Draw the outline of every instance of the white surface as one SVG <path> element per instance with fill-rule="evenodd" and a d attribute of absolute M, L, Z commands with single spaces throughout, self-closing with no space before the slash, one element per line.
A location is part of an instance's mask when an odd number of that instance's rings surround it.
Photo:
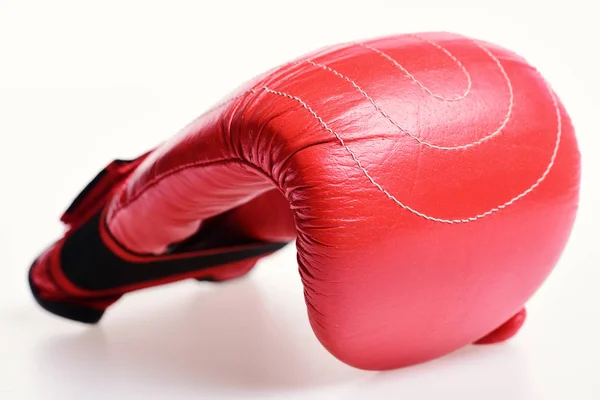
<path fill-rule="evenodd" d="M 597 75 L 600 58 L 596 40 L 600 37 L 595 2 L 589 0 L 553 1 L 501 1 L 474 9 L 481 1 L 275 1 L 159 2 L 139 1 L 88 2 L 0 0 L 0 248 L 3 252 L 0 273 L 0 399 L 320 399 L 600 399 L 600 386 L 597 375 L 600 360 L 600 245 L 599 241 L 600 165 L 598 122 L 600 82 Z M 111 159 L 134 157 L 173 133 L 246 79 L 291 58 L 327 44 L 394 33 L 431 30 L 453 31 L 495 42 L 518 52 L 539 68 L 560 95 L 575 123 L 583 155 L 583 182 L 580 212 L 572 238 L 555 272 L 528 305 L 529 318 L 522 332 L 507 344 L 489 347 L 470 347 L 437 361 L 399 371 L 377 373 L 354 370 L 333 359 L 314 338 L 307 321 L 293 247 L 263 262 L 249 279 L 221 286 L 185 282 L 130 295 L 112 309 L 99 327 L 90 328 L 52 317 L 34 305 L 26 285 L 26 269 L 37 253 L 61 233 L 58 216 L 82 187 Z"/>

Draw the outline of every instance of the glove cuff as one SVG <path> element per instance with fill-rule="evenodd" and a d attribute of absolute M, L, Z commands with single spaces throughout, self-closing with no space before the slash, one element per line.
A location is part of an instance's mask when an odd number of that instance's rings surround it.
<path fill-rule="evenodd" d="M 165 255 L 137 254 L 125 248 L 113 238 L 105 223 L 108 199 L 139 163 L 139 159 L 131 162 L 113 162 L 95 178 L 77 198 L 62 217 L 62 221 L 68 224 L 69 228 L 64 237 L 48 249 L 33 263 L 29 273 L 29 281 L 34 298 L 46 310 L 57 315 L 80 322 L 97 323 L 106 309 L 124 294 L 136 290 L 191 278 L 210 281 L 220 281 L 232 279 L 245 274 L 252 268 L 258 259 L 285 246 L 287 242 L 266 242 L 247 239 L 243 240 L 227 234 L 227 225 L 218 217 L 203 226 L 198 233 L 185 241 L 172 246 Z"/>

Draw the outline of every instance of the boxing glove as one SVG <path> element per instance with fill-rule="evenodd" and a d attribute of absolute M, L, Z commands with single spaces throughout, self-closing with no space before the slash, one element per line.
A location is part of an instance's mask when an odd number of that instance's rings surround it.
<path fill-rule="evenodd" d="M 113 161 L 86 188 L 63 215 L 66 235 L 38 257 L 28 274 L 32 291 L 41 306 L 60 316 L 84 322 L 98 322 L 106 308 L 127 292 L 188 278 L 221 281 L 243 276 L 262 258 L 295 240 L 298 264 L 310 323 L 318 339 L 335 357 L 357 368 L 379 370 L 392 369 L 436 358 L 472 343 L 490 343 L 507 339 L 519 329 L 525 316 L 524 305 L 555 266 L 568 238 L 576 214 L 580 173 L 580 156 L 570 119 L 554 92 L 536 70 L 522 58 L 496 45 L 447 33 L 426 33 L 419 35 L 401 35 L 325 48 L 259 75 L 156 148 L 132 161 Z"/>

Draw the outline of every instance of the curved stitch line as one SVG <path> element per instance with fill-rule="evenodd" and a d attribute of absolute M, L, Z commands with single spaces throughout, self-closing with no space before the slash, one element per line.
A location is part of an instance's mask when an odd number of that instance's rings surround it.
<path fill-rule="evenodd" d="M 379 184 L 362 165 L 360 161 L 353 152 L 345 143 L 341 136 L 331 129 L 317 113 L 300 98 L 283 92 L 279 92 L 263 86 L 261 90 L 297 101 L 314 116 L 325 129 L 336 137 L 339 142 L 351 156 L 359 168 L 365 175 L 369 181 L 389 198 L 401 207 L 408 211 L 428 220 L 443 223 L 451 224 L 472 222 L 497 212 L 509 206 L 529 194 L 544 181 L 555 163 L 556 156 L 559 148 L 562 132 L 562 123 L 560 111 L 556 98 L 551 88 L 547 85 L 554 106 L 556 110 L 557 120 L 557 136 L 555 146 L 549 163 L 543 174 L 528 189 L 504 203 L 487 211 L 468 218 L 458 219 L 444 219 L 430 216 L 412 208 L 402 203 Z M 506 121 L 503 125 L 507 123 L 513 108 L 514 96 L 511 82 L 500 62 L 488 49 L 474 41 L 472 42 L 486 52 L 499 67 L 507 82 L 511 96 L 510 106 L 507 115 Z M 233 97 L 213 107 L 207 113 L 236 99 L 238 99 L 250 93 L 256 93 L 257 89 L 249 89 L 243 93 Z M 490 135 L 470 144 L 446 149 L 466 148 L 471 147 L 490 138 L 502 130 L 502 125 L 497 131 Z M 176 169 L 168 172 L 174 173 L 187 168 L 198 166 L 198 162 L 183 165 Z M 116 217 L 116 213 L 131 203 L 131 200 L 114 211 L 112 220 Z M 144 185 L 136 197 L 139 197 L 149 185 Z M 428 145 L 414 136 L 412 136 L 421 143 Z M 444 148 L 441 146 L 431 145 L 431 147 Z M 160 180 L 161 176 L 155 178 Z M 397 127 L 405 132 L 402 128 Z"/>
<path fill-rule="evenodd" d="M 437 222 L 451 224 L 472 222 L 490 215 L 507 207 L 526 196 L 538 187 L 546 178 L 554 164 L 559 147 L 562 133 L 562 123 L 560 111 L 556 98 L 550 87 L 547 85 L 554 106 L 556 111 L 557 121 L 557 137 L 552 155 L 548 165 L 543 174 L 526 190 L 502 204 L 484 212 L 471 217 L 459 219 L 444 219 L 431 216 L 414 209 L 404 204 L 380 185 L 362 165 L 359 159 L 355 154 L 345 143 L 342 137 L 327 125 L 323 119 L 306 103 L 301 98 L 286 93 L 273 90 L 265 86 L 262 89 L 269 93 L 277 95 L 293 100 L 297 102 L 317 119 L 324 129 L 336 137 L 340 143 L 350 155 L 359 168 L 371 183 L 387 196 L 391 200 L 404 209 L 425 219 Z"/>
<path fill-rule="evenodd" d="M 456 101 L 465 98 L 469 93 L 472 87 L 472 80 L 470 75 L 464 66 L 452 53 L 442 46 L 435 42 L 416 34 L 408 34 L 405 36 L 411 36 L 417 38 L 430 44 L 442 51 L 458 65 L 467 79 L 468 85 L 463 95 L 453 99 L 453 98 L 448 99 L 433 93 L 404 68 L 392 58 L 388 55 L 379 50 L 360 42 L 348 42 L 347 45 L 357 45 L 368 48 L 382 55 L 386 58 L 394 63 L 422 88 L 431 95 L 442 100 L 449 101 Z M 208 114 L 216 109 L 225 105 L 232 101 L 241 98 L 250 93 L 254 93 L 256 89 L 249 89 L 240 94 L 227 99 L 215 105 L 205 112 L 204 114 Z M 280 67 L 283 67 L 288 64 L 284 64 Z M 301 62 L 292 62 L 291 64 L 297 63 Z"/>
<path fill-rule="evenodd" d="M 551 88 L 547 85 L 556 112 L 557 122 L 557 134 L 554 149 L 548 165 L 542 175 L 526 190 L 502 204 L 484 212 L 471 217 L 459 219 L 446 219 L 434 217 L 414 209 L 406 205 L 400 201 L 379 184 L 362 165 L 360 161 L 353 151 L 348 147 L 342 137 L 327 125 L 323 119 L 305 102 L 300 98 L 287 93 L 276 91 L 264 86 L 260 89 L 269 93 L 287 98 L 297 102 L 319 121 L 325 130 L 334 135 L 339 142 L 350 155 L 359 168 L 371 183 L 391 200 L 404 209 L 425 219 L 436 222 L 449 224 L 464 223 L 472 222 L 493 214 L 513 204 L 529 194 L 534 190 L 544 181 L 554 165 L 560 144 L 562 133 L 562 120 L 560 110 L 558 106 L 557 100 Z M 111 221 L 115 219 L 118 212 L 142 195 L 144 191 L 150 187 L 150 184 L 163 178 L 168 174 L 172 174 L 190 168 L 202 166 L 204 163 L 187 163 L 156 177 L 141 188 L 137 195 L 128 202 L 113 211 Z M 238 161 L 238 159 L 232 159 L 230 160 L 219 160 L 219 162 Z M 247 92 L 257 93 L 257 90 L 253 89 Z"/>
<path fill-rule="evenodd" d="M 506 127 L 511 117 L 514 106 L 514 93 L 511 81 L 499 60 L 484 47 L 474 42 L 479 47 L 496 63 L 505 79 L 509 93 L 509 104 L 504 118 L 502 122 L 496 130 L 473 142 L 464 145 L 448 146 L 444 146 L 433 144 L 422 139 L 403 128 L 376 103 L 371 96 L 353 80 L 327 65 L 316 63 L 311 60 L 302 61 L 319 68 L 326 70 L 350 83 L 372 104 L 375 109 L 393 125 L 401 131 L 417 141 L 421 144 L 428 147 L 440 150 L 464 150 L 478 145 L 500 134 Z"/>
<path fill-rule="evenodd" d="M 467 79 L 467 87 L 461 96 L 460 95 L 453 97 L 445 97 L 435 93 L 422 83 L 396 60 L 384 52 L 365 43 L 357 42 L 353 43 L 372 51 L 378 54 L 391 62 L 426 92 L 433 97 L 443 101 L 452 102 L 462 100 L 469 95 L 472 85 L 472 80 L 470 74 L 461 62 L 449 51 L 437 43 L 430 40 L 414 34 L 410 35 L 426 42 L 432 45 L 442 51 L 456 63 Z"/>

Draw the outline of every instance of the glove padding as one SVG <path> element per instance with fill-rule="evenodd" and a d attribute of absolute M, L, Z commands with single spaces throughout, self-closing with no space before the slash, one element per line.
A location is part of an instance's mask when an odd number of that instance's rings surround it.
<path fill-rule="evenodd" d="M 567 241 L 576 213 L 581 163 L 572 125 L 562 105 L 537 71 L 515 54 L 494 45 L 450 34 L 432 33 L 420 35 L 402 35 L 326 48 L 277 68 L 253 80 L 185 128 L 178 135 L 133 162 L 114 162 L 83 192 L 62 219 L 70 227 L 65 236 L 37 259 L 30 272 L 31 289 L 39 303 L 50 312 L 82 322 L 97 322 L 106 308 L 127 292 L 187 278 L 222 281 L 246 274 L 258 260 L 295 239 L 310 324 L 322 344 L 338 359 L 362 369 L 392 369 L 436 358 L 471 343 L 489 343 L 507 339 L 519 329 L 525 316 L 523 306 L 550 273 Z"/>

